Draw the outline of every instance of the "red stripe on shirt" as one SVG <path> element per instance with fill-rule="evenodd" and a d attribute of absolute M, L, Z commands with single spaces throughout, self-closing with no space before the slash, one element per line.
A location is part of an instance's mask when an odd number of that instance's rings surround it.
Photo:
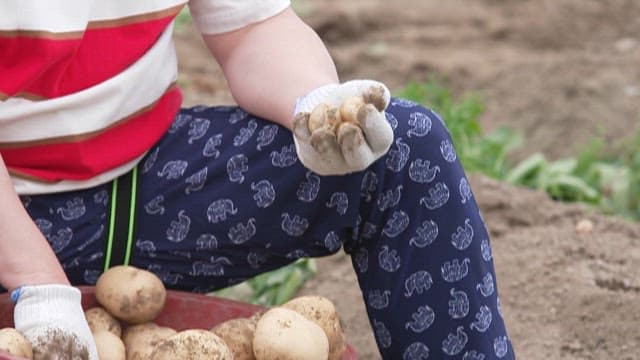
<path fill-rule="evenodd" d="M 45 39 L 20 36 L 15 37 L 0 37 L 0 75 L 0 91 L 9 97 L 30 88 L 42 75 L 57 73 L 60 78 L 63 70 L 70 63 L 75 52 L 80 43 L 80 39 Z M 58 84 L 59 79 L 53 83 Z M 51 84 L 52 89 L 56 86 Z"/>
<path fill-rule="evenodd" d="M 133 160 L 141 155 L 160 139 L 169 127 L 179 109 L 182 99 L 181 91 L 177 88 L 173 88 L 163 95 L 152 109 L 136 116 L 98 135 L 81 141 L 39 145 L 19 148 L 2 149 L 0 152 L 10 172 L 46 181 L 75 180 L 85 180 Z"/>
<path fill-rule="evenodd" d="M 176 8 L 170 15 L 137 23 L 115 25 L 111 27 L 90 27 L 78 38 L 65 38 L 24 36 L 19 33 L 13 37 L 0 37 L 0 74 L 0 92 L 12 96 L 20 92 L 33 94 L 46 98 L 54 98 L 80 91 L 100 83 L 118 74 L 139 59 L 156 41 L 176 15 L 180 8 Z"/>

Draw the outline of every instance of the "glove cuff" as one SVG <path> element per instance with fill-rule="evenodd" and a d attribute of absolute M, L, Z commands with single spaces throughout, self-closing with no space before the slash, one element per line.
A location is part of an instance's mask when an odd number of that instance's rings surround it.
<path fill-rule="evenodd" d="M 341 84 L 330 84 L 319 87 L 304 95 L 297 99 L 296 105 L 294 111 L 294 115 L 303 112 L 311 112 L 319 103 L 326 103 L 337 107 L 348 97 L 353 96 L 362 95 L 373 86 L 378 86 L 383 88 L 384 92 L 383 96 L 384 98 L 385 108 L 389 104 L 390 98 L 390 92 L 386 85 L 377 81 L 365 79 L 358 79 L 345 82 Z"/>
<path fill-rule="evenodd" d="M 302 96 L 297 99 L 294 111 L 294 115 L 299 113 L 306 112 L 310 112 L 319 104 L 327 101 L 326 99 L 330 97 L 332 93 L 336 92 L 336 89 L 340 87 L 340 85 L 335 83 L 324 85 L 319 87 Z"/>

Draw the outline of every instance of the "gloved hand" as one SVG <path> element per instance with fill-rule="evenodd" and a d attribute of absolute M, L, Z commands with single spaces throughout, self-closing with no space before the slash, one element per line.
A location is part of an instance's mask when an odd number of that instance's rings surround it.
<path fill-rule="evenodd" d="M 390 92 L 384 84 L 371 80 L 354 80 L 339 84 L 329 84 L 316 89 L 298 99 L 294 112 L 293 133 L 298 157 L 304 166 L 320 175 L 340 175 L 363 170 L 389 150 L 393 140 L 393 131 L 386 119 L 384 111 L 390 102 Z"/>
<path fill-rule="evenodd" d="M 94 340 L 86 320 L 81 304 L 81 292 L 76 288 L 65 285 L 38 285 L 20 287 L 12 292 L 12 298 L 16 304 L 14 310 L 14 327 L 25 336 L 33 345 L 34 359 L 58 359 L 99 360 Z"/>

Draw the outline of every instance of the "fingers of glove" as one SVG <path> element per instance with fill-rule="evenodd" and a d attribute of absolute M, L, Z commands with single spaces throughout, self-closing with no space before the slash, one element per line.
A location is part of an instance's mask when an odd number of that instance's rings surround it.
<path fill-rule="evenodd" d="M 345 161 L 352 171 L 359 171 L 366 168 L 377 159 L 372 151 L 364 137 L 363 133 L 359 126 L 351 123 L 343 123 L 338 129 L 337 141 Z"/>
<path fill-rule="evenodd" d="M 325 170 L 319 175 L 342 175 L 354 171 L 346 162 L 334 130 L 332 129 L 324 128 L 315 131 L 312 135 L 310 144 L 317 153 L 317 158 Z"/>
<path fill-rule="evenodd" d="M 390 101 L 390 91 L 383 83 L 372 80 L 352 80 L 341 84 L 339 98 L 343 100 L 346 98 L 352 96 L 363 96 L 365 103 L 371 103 L 380 111 L 385 110 Z"/>
<path fill-rule="evenodd" d="M 345 161 L 340 154 L 335 154 L 335 150 L 326 151 L 322 154 L 320 153 L 312 146 L 311 141 L 301 141 L 294 136 L 294 141 L 299 160 L 305 167 L 319 175 L 342 175 L 350 172 Z M 323 136 L 327 136 L 327 134 L 319 134 L 314 137 L 313 143 L 320 148 L 323 146 L 330 148 L 332 147 L 331 142 L 338 141 L 333 139 L 325 140 L 320 139 Z"/>
<path fill-rule="evenodd" d="M 363 96 L 365 103 L 374 105 L 378 111 L 384 111 L 388 106 L 390 102 L 390 94 L 388 89 L 384 86 L 374 85 L 364 92 Z"/>
<path fill-rule="evenodd" d="M 357 120 L 358 124 L 364 133 L 364 135 L 372 151 L 377 154 L 386 153 L 391 145 L 394 137 L 393 130 L 390 125 L 385 116 L 384 111 L 378 111 L 376 107 L 372 104 L 366 104 L 360 108 L 357 114 Z"/>
<path fill-rule="evenodd" d="M 343 164 L 344 160 L 335 132 L 327 127 L 318 129 L 312 133 L 310 140 L 311 145 L 323 162 L 328 163 Z"/>
<path fill-rule="evenodd" d="M 303 141 L 309 141 L 311 136 L 311 132 L 308 124 L 310 115 L 308 112 L 296 114 L 294 118 L 292 127 L 294 135 L 298 140 Z"/>

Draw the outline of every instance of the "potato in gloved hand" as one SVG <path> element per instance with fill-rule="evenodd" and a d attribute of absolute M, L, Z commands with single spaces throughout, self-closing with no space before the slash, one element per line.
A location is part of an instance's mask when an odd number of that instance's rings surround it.
<path fill-rule="evenodd" d="M 336 84 L 327 85 L 313 91 L 298 101 L 293 126 L 294 138 L 298 155 L 304 166 L 321 175 L 340 175 L 363 170 L 388 151 L 393 140 L 393 132 L 384 112 L 389 102 L 389 90 L 381 83 L 369 80 L 355 80 L 338 85 Z"/>

